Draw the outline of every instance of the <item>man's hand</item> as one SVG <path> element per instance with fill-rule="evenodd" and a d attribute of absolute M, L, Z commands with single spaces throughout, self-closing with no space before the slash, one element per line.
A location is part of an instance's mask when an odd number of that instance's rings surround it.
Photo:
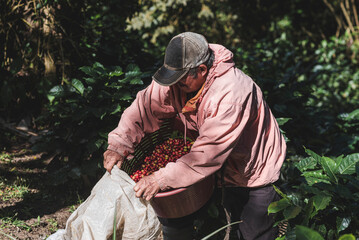
<path fill-rule="evenodd" d="M 136 193 L 136 197 L 140 198 L 141 197 L 145 199 L 147 201 L 151 200 L 159 191 L 160 189 L 160 187 L 155 179 L 153 175 L 149 175 L 144 177 L 135 185 L 134 190 Z"/>
<path fill-rule="evenodd" d="M 104 167 L 110 174 L 112 169 L 115 164 L 120 168 L 122 163 L 124 159 L 121 155 L 114 151 L 110 150 L 106 150 L 103 155 L 104 156 L 104 160 L 103 165 L 104 163 Z"/>

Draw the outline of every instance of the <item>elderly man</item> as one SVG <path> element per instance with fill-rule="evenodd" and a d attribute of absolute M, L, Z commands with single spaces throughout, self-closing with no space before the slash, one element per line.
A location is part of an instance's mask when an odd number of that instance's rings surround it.
<path fill-rule="evenodd" d="M 221 187 L 225 187 L 225 206 L 233 220 L 241 220 L 237 232 L 239 239 L 275 239 L 278 231 L 273 225 L 272 215 L 268 215 L 267 209 L 270 203 L 279 199 L 271 183 L 278 181 L 282 164 L 286 154 L 286 144 L 275 118 L 263 97 L 261 90 L 252 79 L 235 66 L 232 52 L 221 45 L 208 43 L 204 36 L 191 32 L 184 32 L 172 38 L 166 49 L 163 66 L 154 74 L 152 83 L 145 89 L 139 92 L 131 106 L 125 110 L 117 127 L 109 134 L 108 149 L 104 154 L 104 166 L 109 172 L 115 164 L 119 166 L 141 140 L 145 133 L 152 132 L 158 129 L 164 119 L 179 116 L 186 130 L 193 130 L 199 133 L 189 153 L 178 159 L 175 163 L 171 163 L 150 175 L 143 178 L 135 185 L 136 196 L 149 200 L 162 190 L 189 186 L 211 175 L 222 172 L 224 181 Z M 164 239 L 191 239 L 192 218 L 188 216 L 181 219 L 159 219 L 163 225 Z M 223 171 L 218 171 L 223 167 Z"/>

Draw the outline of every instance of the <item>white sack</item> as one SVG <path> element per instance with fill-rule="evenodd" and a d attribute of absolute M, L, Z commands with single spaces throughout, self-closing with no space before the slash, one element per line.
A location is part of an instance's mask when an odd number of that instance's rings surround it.
<path fill-rule="evenodd" d="M 111 173 L 106 172 L 102 178 L 97 183 L 92 190 L 90 195 L 71 215 L 67 221 L 65 229 L 60 229 L 46 240 L 105 240 L 112 239 L 115 212 L 116 210 L 116 239 L 150 240 L 157 239 L 161 231 L 161 225 L 151 205 L 146 201 L 136 197 L 133 188 L 135 183 L 125 172 L 121 170 L 115 165 Z"/>

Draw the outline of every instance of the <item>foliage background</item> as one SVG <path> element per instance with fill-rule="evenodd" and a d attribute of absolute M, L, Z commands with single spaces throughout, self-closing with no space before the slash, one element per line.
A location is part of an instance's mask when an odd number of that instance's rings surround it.
<path fill-rule="evenodd" d="M 0 117 L 4 122 L 17 124 L 24 119 L 30 119 L 29 128 L 43 133 L 33 146 L 34 151 L 45 151 L 55 155 L 54 184 L 63 184 L 68 177 L 91 176 L 95 179 L 103 173 L 102 154 L 106 147 L 107 133 L 115 127 L 123 111 L 131 102 L 137 91 L 148 85 L 154 72 L 162 63 L 164 50 L 171 37 L 183 31 L 193 31 L 205 35 L 209 41 L 225 45 L 234 53 L 236 65 L 250 76 L 260 85 L 275 116 L 284 124 L 280 126 L 288 141 L 287 165 L 283 167 L 283 183 L 294 184 L 288 176 L 293 164 L 307 157 L 305 148 L 333 158 L 358 152 L 359 58 L 359 24 L 357 11 L 359 4 L 357 0 L 296 0 L 290 1 L 266 0 L 222 0 L 218 1 L 170 0 L 108 1 L 22 0 L 18 1 L 0 0 Z M 0 141 L 2 149 L 6 148 L 7 139 L 2 137 Z"/>

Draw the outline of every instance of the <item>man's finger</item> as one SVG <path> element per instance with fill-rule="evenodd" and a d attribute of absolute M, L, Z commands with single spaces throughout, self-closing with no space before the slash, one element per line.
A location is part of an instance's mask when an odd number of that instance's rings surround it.
<path fill-rule="evenodd" d="M 144 192 L 144 189 L 137 185 L 135 187 L 137 186 L 136 190 L 137 189 L 136 191 L 135 189 L 136 194 L 136 198 L 137 196 L 138 198 L 142 196 Z"/>

